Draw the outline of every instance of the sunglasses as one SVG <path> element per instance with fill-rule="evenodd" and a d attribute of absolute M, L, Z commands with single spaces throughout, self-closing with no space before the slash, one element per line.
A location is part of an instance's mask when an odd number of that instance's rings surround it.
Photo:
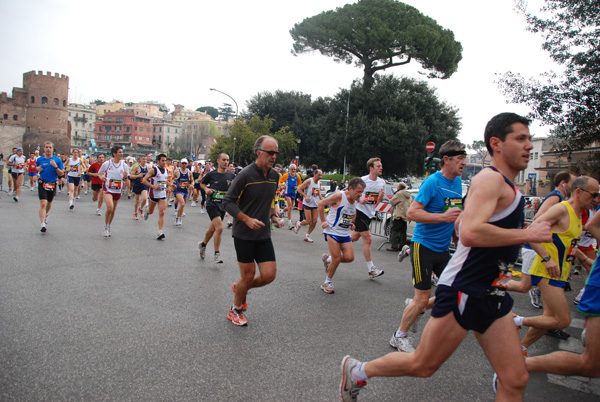
<path fill-rule="evenodd" d="M 259 151 L 264 152 L 270 155 L 271 156 L 277 155 L 280 153 L 277 151 L 270 151 L 272 150 L 268 151 L 263 149 L 258 149 Z"/>
<path fill-rule="evenodd" d="M 598 198 L 600 195 L 600 193 L 599 192 L 593 193 L 587 190 L 583 189 L 580 189 L 585 192 L 586 192 L 591 195 L 592 198 Z"/>

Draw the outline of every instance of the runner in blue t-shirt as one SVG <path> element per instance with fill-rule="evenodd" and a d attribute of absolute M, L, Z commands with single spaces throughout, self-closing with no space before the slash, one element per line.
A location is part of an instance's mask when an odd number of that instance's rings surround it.
<path fill-rule="evenodd" d="M 450 259 L 449 247 L 454 229 L 454 224 L 462 209 L 462 185 L 460 176 L 466 163 L 465 145 L 456 140 L 449 140 L 440 147 L 441 164 L 441 170 L 429 177 L 423 182 L 415 199 L 407 212 L 407 219 L 417 222 L 411 241 L 411 260 L 413 268 L 413 285 L 415 289 L 414 299 L 406 299 L 404 312 L 400 326 L 390 340 L 390 345 L 403 352 L 413 352 L 414 348 L 411 343 L 412 339 L 407 336 L 407 332 L 426 308 L 432 308 L 434 299 L 431 295 L 431 280 L 433 272 L 439 277 Z"/>
<path fill-rule="evenodd" d="M 49 141 L 44 143 L 44 155 L 38 158 L 36 161 L 37 170 L 39 174 L 38 187 L 38 193 L 40 202 L 39 215 L 41 223 L 41 232 L 45 234 L 49 213 L 56 190 L 56 183 L 60 175 L 64 175 L 64 167 L 61 159 L 53 155 L 53 143 Z"/>

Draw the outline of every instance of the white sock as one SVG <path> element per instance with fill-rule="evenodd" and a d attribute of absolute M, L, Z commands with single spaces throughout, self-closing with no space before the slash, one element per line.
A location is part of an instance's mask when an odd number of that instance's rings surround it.
<path fill-rule="evenodd" d="M 367 261 L 367 266 L 370 272 L 373 269 L 375 265 L 374 264 L 372 261 Z"/>
<path fill-rule="evenodd" d="M 327 284 L 328 283 L 332 283 L 332 278 L 326 277 L 325 283 Z"/>
<path fill-rule="evenodd" d="M 513 317 L 515 325 L 521 327 L 523 326 L 523 323 L 524 317 L 517 315 L 514 317 Z"/>
<path fill-rule="evenodd" d="M 326 260 L 328 264 L 330 264 L 332 260 L 331 254 Z"/>
<path fill-rule="evenodd" d="M 357 381 L 366 381 L 368 377 L 367 376 L 365 372 L 365 367 L 364 369 L 365 363 L 363 362 L 358 364 L 352 369 L 350 375 L 351 373 L 352 380 Z"/>
<path fill-rule="evenodd" d="M 402 338 L 407 336 L 407 333 L 400 330 L 400 328 L 399 327 L 394 336 L 397 338 Z"/>

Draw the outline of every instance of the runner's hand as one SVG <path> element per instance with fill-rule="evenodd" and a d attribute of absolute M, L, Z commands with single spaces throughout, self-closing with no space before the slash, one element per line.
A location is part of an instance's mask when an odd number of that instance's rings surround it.
<path fill-rule="evenodd" d="M 326 221 L 325 220 L 322 224 L 322 228 L 324 229 L 328 227 L 329 227 L 329 223 Z"/>
<path fill-rule="evenodd" d="M 552 241 L 551 224 L 548 222 L 537 220 L 535 220 L 525 229 L 528 233 L 530 237 L 528 242 L 541 243 L 547 243 Z"/>
<path fill-rule="evenodd" d="M 442 214 L 444 219 L 444 222 L 453 223 L 454 223 L 462 211 L 460 208 L 449 208 L 447 211 Z"/>
<path fill-rule="evenodd" d="M 255 230 L 260 229 L 260 228 L 265 226 L 265 224 L 261 221 L 257 219 L 253 218 L 249 218 L 246 222 L 247 225 L 250 229 Z"/>

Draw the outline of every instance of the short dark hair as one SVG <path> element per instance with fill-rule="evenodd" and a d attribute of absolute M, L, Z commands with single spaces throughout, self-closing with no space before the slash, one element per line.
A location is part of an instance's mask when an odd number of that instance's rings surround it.
<path fill-rule="evenodd" d="M 556 175 L 554 179 L 553 183 L 555 187 L 558 187 L 563 180 L 565 183 L 569 183 L 571 179 L 571 174 L 570 172 L 565 170 L 558 173 Z"/>
<path fill-rule="evenodd" d="M 159 154 L 156 158 L 156 161 L 158 161 L 162 158 L 165 158 L 166 160 L 167 156 L 163 153 Z"/>
<path fill-rule="evenodd" d="M 111 148 L 111 155 L 113 156 L 119 151 L 117 150 L 122 150 L 123 148 L 121 146 L 117 145 L 113 145 Z"/>
<path fill-rule="evenodd" d="M 443 156 L 447 153 L 451 151 L 456 151 L 463 150 L 465 149 L 465 145 L 458 140 L 454 140 L 449 140 L 442 144 L 439 151 L 441 157 L 440 160 L 440 165 L 442 168 L 445 164 L 445 162 Z M 452 156 L 448 157 L 452 159 Z"/>
<path fill-rule="evenodd" d="M 507 112 L 505 113 L 501 113 L 493 117 L 487 124 L 484 133 L 484 141 L 489 154 L 493 156 L 493 149 L 491 148 L 490 141 L 493 136 L 504 142 L 507 134 L 511 133 L 513 130 L 512 125 L 516 123 L 521 123 L 528 127 L 531 122 L 529 119 L 514 113 Z"/>
<path fill-rule="evenodd" d="M 348 184 L 348 188 L 356 189 L 358 185 L 361 185 L 364 189 L 366 186 L 366 185 L 364 181 L 359 177 L 353 177 Z"/>

